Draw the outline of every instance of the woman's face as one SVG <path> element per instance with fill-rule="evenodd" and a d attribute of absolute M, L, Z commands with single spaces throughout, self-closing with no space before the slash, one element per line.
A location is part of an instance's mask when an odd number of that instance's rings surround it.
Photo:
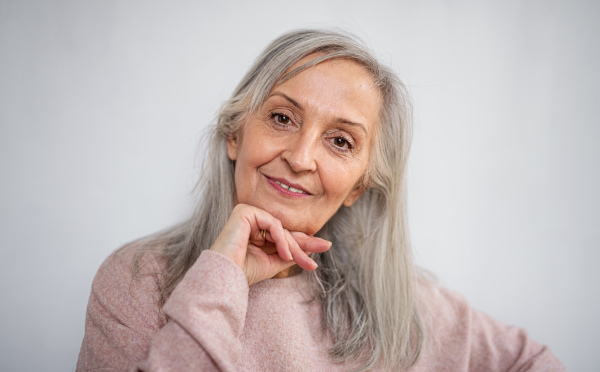
<path fill-rule="evenodd" d="M 362 66 L 351 60 L 330 60 L 309 68 L 281 84 L 274 87 L 259 110 L 250 116 L 243 126 L 239 137 L 228 139 L 227 149 L 230 159 L 236 161 L 235 170 L 236 202 L 255 206 L 267 211 L 280 220 L 287 230 L 315 234 L 337 210 L 343 204 L 350 207 L 362 194 L 361 180 L 368 166 L 371 144 L 378 120 L 381 105 L 379 93 L 370 75 Z M 316 56 L 308 56 L 293 66 L 290 70 L 310 60 Z"/>

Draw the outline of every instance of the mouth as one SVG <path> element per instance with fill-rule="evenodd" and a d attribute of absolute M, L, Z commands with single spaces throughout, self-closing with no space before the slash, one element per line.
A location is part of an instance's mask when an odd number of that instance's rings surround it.
<path fill-rule="evenodd" d="M 290 182 L 284 179 L 278 178 L 273 178 L 265 176 L 270 184 L 276 189 L 281 192 L 287 195 L 294 196 L 307 196 L 311 195 L 310 193 L 299 185 Z"/>

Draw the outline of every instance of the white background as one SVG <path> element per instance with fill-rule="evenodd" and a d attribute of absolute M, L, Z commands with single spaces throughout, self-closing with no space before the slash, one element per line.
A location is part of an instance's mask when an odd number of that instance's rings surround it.
<path fill-rule="evenodd" d="M 415 103 L 415 136 L 410 168 L 410 222 L 418 263 L 437 274 L 443 284 L 466 295 L 472 305 L 508 323 L 526 328 L 535 339 L 549 346 L 571 371 L 594 371 L 600 364 L 600 270 L 600 124 L 600 60 L 600 2 L 588 1 L 297 1 L 248 1 L 220 5 L 201 1 L 0 1 L 0 314 L 0 371 L 74 370 L 83 334 L 85 311 L 92 278 L 103 259 L 122 244 L 175 223 L 185 216 L 192 202 L 189 194 L 197 176 L 196 146 L 202 131 L 263 47 L 282 32 L 303 26 L 339 26 L 358 34 L 408 85 Z"/>

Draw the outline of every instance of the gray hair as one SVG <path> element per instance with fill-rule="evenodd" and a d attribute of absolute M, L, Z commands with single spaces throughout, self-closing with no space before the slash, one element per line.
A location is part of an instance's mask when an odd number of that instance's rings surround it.
<path fill-rule="evenodd" d="M 316 235 L 333 242 L 332 249 L 313 257 L 320 267 L 314 272 L 304 272 L 315 290 L 315 300 L 322 302 L 323 328 L 331 334 L 334 342 L 330 354 L 335 362 L 356 364 L 358 370 L 367 370 L 376 364 L 385 370 L 411 366 L 416 362 L 423 342 L 423 326 L 417 307 L 415 290 L 416 274 L 409 241 L 406 214 L 405 176 L 411 137 L 411 109 L 406 89 L 393 72 L 380 64 L 354 36 L 340 31 L 296 30 L 285 34 L 272 42 L 258 58 L 220 110 L 216 126 L 211 128 L 202 176 L 197 186 L 200 200 L 193 216 L 187 221 L 155 237 L 154 241 L 166 263 L 161 292 L 162 305 L 203 250 L 209 249 L 223 228 L 234 206 L 234 169 L 226 151 L 226 140 L 237 135 L 246 117 L 261 106 L 274 86 L 323 61 L 335 59 L 350 59 L 362 65 L 371 75 L 382 96 L 382 105 L 365 180 L 366 192 L 350 207 L 342 206 Z M 287 73 L 290 68 L 304 57 L 318 52 L 317 57 Z"/>

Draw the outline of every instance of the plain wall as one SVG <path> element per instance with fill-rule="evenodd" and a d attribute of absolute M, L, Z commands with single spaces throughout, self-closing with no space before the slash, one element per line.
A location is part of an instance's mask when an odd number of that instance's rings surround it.
<path fill-rule="evenodd" d="M 595 371 L 600 363 L 600 270 L 596 270 L 600 257 L 600 140 L 599 109 L 600 4 L 592 1 L 307 1 L 288 3 L 261 0 L 219 4 L 199 1 L 1 1 L 0 6 L 0 289 L 0 371 L 74 370 L 83 334 L 85 313 L 92 278 L 103 259 L 124 243 L 166 227 L 182 219 L 192 207 L 190 193 L 197 177 L 196 147 L 203 131 L 258 53 L 274 38 L 288 29 L 307 26 L 338 26 L 357 34 L 406 81 L 415 103 L 415 135 L 409 172 L 410 226 L 418 263 L 436 274 L 442 284 L 466 295 L 472 305 L 505 322 L 526 328 L 533 338 L 549 346 L 571 371 Z"/>

